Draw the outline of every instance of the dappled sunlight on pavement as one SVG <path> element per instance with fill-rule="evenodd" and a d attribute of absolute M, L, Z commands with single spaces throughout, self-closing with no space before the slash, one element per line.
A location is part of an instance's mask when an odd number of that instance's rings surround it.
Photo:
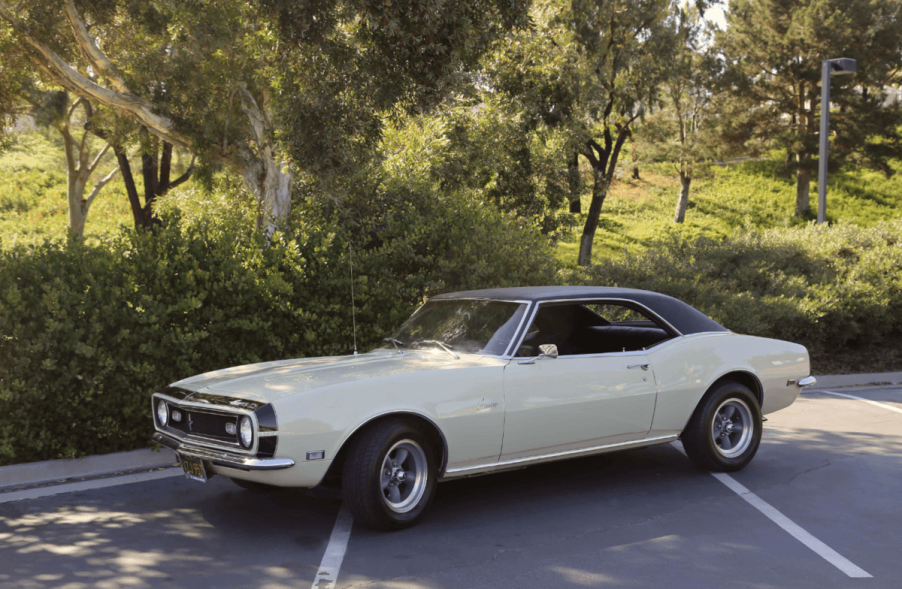
<path fill-rule="evenodd" d="M 220 479 L 201 486 L 179 479 L 85 493 L 70 494 L 33 501 L 21 501 L 0 505 L 0 588 L 23 587 L 61 587 L 140 588 L 161 586 L 296 587 L 298 578 L 312 579 L 324 545 L 335 511 L 335 505 L 313 501 L 297 492 L 288 492 L 260 495 L 243 491 Z"/>

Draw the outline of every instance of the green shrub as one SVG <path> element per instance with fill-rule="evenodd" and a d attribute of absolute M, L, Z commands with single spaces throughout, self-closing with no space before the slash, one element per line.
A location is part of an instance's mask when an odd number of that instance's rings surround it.
<path fill-rule="evenodd" d="M 0 252 L 0 446 L 0 464 L 132 449 L 146 445 L 152 432 L 149 395 L 169 383 L 200 372 L 257 361 L 351 353 L 353 345 L 348 242 L 353 241 L 359 350 L 366 351 L 394 331 L 425 296 L 448 290 L 549 282 L 555 276 L 550 247 L 536 230 L 464 196 L 440 198 L 401 186 L 355 204 L 361 207 L 347 218 L 329 217 L 328 207 L 309 205 L 295 214 L 289 229 L 266 244 L 248 221 L 254 207 L 236 188 L 223 185 L 212 195 L 186 193 L 173 199 L 166 212 L 170 223 L 155 236 L 127 232 L 88 244 L 47 241 L 39 245 L 20 245 Z M 178 204 L 190 204 L 179 219 Z"/>
<path fill-rule="evenodd" d="M 876 349 L 902 335 L 902 221 L 892 221 L 865 228 L 849 225 L 827 227 L 814 225 L 762 231 L 743 229 L 724 241 L 702 239 L 686 241 L 674 236 L 652 242 L 646 252 L 598 263 L 587 270 L 569 269 L 562 273 L 564 282 L 629 287 L 658 291 L 686 301 L 735 332 L 795 341 L 806 345 L 814 354 L 829 353 L 845 347 L 871 347 Z"/>

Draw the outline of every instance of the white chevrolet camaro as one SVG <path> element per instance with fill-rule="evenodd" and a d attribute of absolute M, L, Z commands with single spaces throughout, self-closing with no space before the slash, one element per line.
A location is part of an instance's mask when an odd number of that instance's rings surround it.
<path fill-rule="evenodd" d="M 339 484 L 356 521 L 380 530 L 410 526 L 423 515 L 440 480 L 499 471 L 544 462 L 681 440 L 687 455 L 699 467 L 716 472 L 742 469 L 755 455 L 762 435 L 762 415 L 788 407 L 814 379 L 809 376 L 809 354 L 803 346 L 783 341 L 735 334 L 685 303 L 664 295 L 641 290 L 595 287 L 525 287 L 442 294 L 429 300 L 380 348 L 358 355 L 276 361 L 219 370 L 182 380 L 153 395 L 154 441 L 176 451 L 187 477 L 201 481 L 220 474 L 249 489 Z"/>

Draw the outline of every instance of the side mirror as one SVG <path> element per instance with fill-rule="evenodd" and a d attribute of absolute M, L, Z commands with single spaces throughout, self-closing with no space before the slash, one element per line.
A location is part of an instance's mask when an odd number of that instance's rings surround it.
<path fill-rule="evenodd" d="M 559 353 L 556 345 L 552 344 L 539 345 L 540 354 L 537 356 L 517 363 L 522 365 L 529 364 L 534 364 L 539 359 L 543 357 L 547 357 L 555 359 L 558 358 Z"/>
<path fill-rule="evenodd" d="M 539 346 L 540 353 L 539 357 L 546 356 L 552 358 L 558 358 L 559 354 L 556 344 L 545 344 Z"/>

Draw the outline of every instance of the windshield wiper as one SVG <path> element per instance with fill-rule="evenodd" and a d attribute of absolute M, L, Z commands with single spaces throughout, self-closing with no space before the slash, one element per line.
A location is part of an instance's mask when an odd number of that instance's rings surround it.
<path fill-rule="evenodd" d="M 382 339 L 383 343 L 392 343 L 399 355 L 404 353 L 398 348 L 399 344 L 404 346 L 404 343 L 399 340 L 389 337 Z"/>
<path fill-rule="evenodd" d="M 459 356 L 452 352 L 452 347 L 445 343 L 438 340 L 423 340 L 419 343 L 429 344 L 433 344 L 437 345 L 452 356 L 455 359 L 459 359 Z"/>

